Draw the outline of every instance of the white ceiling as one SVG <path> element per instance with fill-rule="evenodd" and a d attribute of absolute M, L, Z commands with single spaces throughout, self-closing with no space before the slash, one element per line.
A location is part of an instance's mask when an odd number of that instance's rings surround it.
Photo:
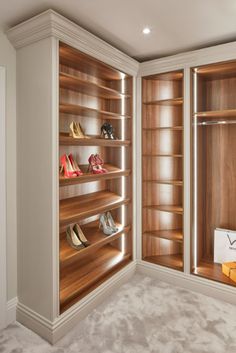
<path fill-rule="evenodd" d="M 236 0 L 0 0 L 0 27 L 6 29 L 47 9 L 52 8 L 128 54 L 140 61 L 147 59 L 160 57 L 184 51 L 220 43 L 236 40 Z M 146 36 L 142 34 L 142 28 L 147 25 L 152 29 L 151 34 Z"/>

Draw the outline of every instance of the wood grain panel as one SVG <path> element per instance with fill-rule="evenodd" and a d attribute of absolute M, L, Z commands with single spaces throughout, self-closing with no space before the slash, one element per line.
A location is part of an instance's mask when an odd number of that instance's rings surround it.
<path fill-rule="evenodd" d="M 85 258 L 66 267 L 61 270 L 60 275 L 60 298 L 61 310 L 66 305 L 76 298 L 78 299 L 83 293 L 91 287 L 97 284 L 100 280 L 105 278 L 108 274 L 116 269 L 123 262 L 129 260 L 130 256 L 129 254 L 124 255 L 117 249 L 110 245 L 106 245 L 100 249 L 94 254 Z"/>
<path fill-rule="evenodd" d="M 143 123 L 142 144 L 142 166 L 143 186 L 142 190 L 143 204 L 143 213 L 142 217 L 143 229 L 143 258 L 147 261 L 182 270 L 183 265 L 182 256 L 182 245 L 183 239 L 182 222 L 183 206 L 182 208 L 183 190 L 182 186 L 183 182 L 183 137 L 182 133 L 183 129 L 183 71 L 177 71 L 177 72 L 155 75 L 143 78 L 143 96 L 142 119 Z M 176 256 L 175 261 L 173 256 Z"/>
<path fill-rule="evenodd" d="M 129 202 L 129 200 L 109 191 L 98 191 L 100 192 L 91 193 L 86 195 L 78 196 L 66 199 L 60 201 L 60 226 L 64 226 L 92 216 L 103 212 L 111 210 Z"/>

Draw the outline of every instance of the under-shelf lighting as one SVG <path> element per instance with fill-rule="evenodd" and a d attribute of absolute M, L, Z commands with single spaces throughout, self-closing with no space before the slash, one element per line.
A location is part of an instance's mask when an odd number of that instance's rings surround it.
<path fill-rule="evenodd" d="M 198 260 L 198 252 L 197 231 L 197 117 L 198 116 L 194 115 L 194 164 L 194 188 L 193 186 L 194 192 L 194 222 L 193 226 L 194 238 L 194 266 L 195 270 L 197 268 Z M 194 72 L 193 82 L 194 86 L 194 113 L 196 113 L 198 104 L 197 103 L 197 74 L 198 73 Z"/>
<path fill-rule="evenodd" d="M 121 205 L 121 223 L 122 227 L 124 227 L 126 223 L 126 214 L 125 205 Z M 122 170 L 124 170 L 126 166 L 125 159 L 125 148 L 123 145 L 121 148 L 121 166 Z M 126 185 L 125 178 L 123 175 L 121 178 L 121 195 L 124 199 L 126 195 L 126 191 L 125 189 Z M 122 116 L 121 123 L 121 139 L 125 141 L 125 120 Z M 122 234 L 121 239 L 121 252 L 123 256 L 125 253 L 125 234 Z M 126 96 L 122 95 L 121 100 L 121 115 L 125 115 L 125 97 Z M 124 94 L 125 92 L 125 74 L 122 74 L 121 79 L 121 93 Z"/>

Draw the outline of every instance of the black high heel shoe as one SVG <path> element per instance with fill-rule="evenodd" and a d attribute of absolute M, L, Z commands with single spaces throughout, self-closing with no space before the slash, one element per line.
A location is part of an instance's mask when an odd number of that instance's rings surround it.
<path fill-rule="evenodd" d="M 115 140 L 116 138 L 114 134 L 114 129 L 112 125 L 108 123 L 104 123 L 101 128 L 101 134 L 102 138 L 108 139 L 112 139 Z"/>

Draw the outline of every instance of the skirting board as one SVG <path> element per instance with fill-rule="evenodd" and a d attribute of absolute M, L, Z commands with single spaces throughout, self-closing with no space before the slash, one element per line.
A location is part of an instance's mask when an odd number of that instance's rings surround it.
<path fill-rule="evenodd" d="M 16 315 L 17 321 L 21 323 L 38 334 L 50 343 L 54 344 L 75 326 L 78 322 L 84 318 L 98 305 L 102 302 L 118 288 L 133 276 L 136 270 L 136 262 L 134 261 L 128 265 L 101 285 L 88 295 L 52 322 L 46 319 L 27 307 L 21 303 L 18 303 Z"/>
<path fill-rule="evenodd" d="M 216 282 L 199 277 L 191 274 L 187 274 L 182 272 L 170 269 L 154 264 L 146 262 L 147 261 L 137 260 L 136 264 L 137 268 L 137 272 L 144 274 L 148 276 L 153 277 L 161 281 L 169 283 L 176 286 L 180 287 L 203 294 L 210 297 L 236 305 L 236 288 L 229 286 Z"/>
<path fill-rule="evenodd" d="M 6 315 L 6 326 L 7 326 L 12 323 L 16 321 L 16 310 L 18 301 L 17 297 L 15 297 L 7 302 Z"/>

